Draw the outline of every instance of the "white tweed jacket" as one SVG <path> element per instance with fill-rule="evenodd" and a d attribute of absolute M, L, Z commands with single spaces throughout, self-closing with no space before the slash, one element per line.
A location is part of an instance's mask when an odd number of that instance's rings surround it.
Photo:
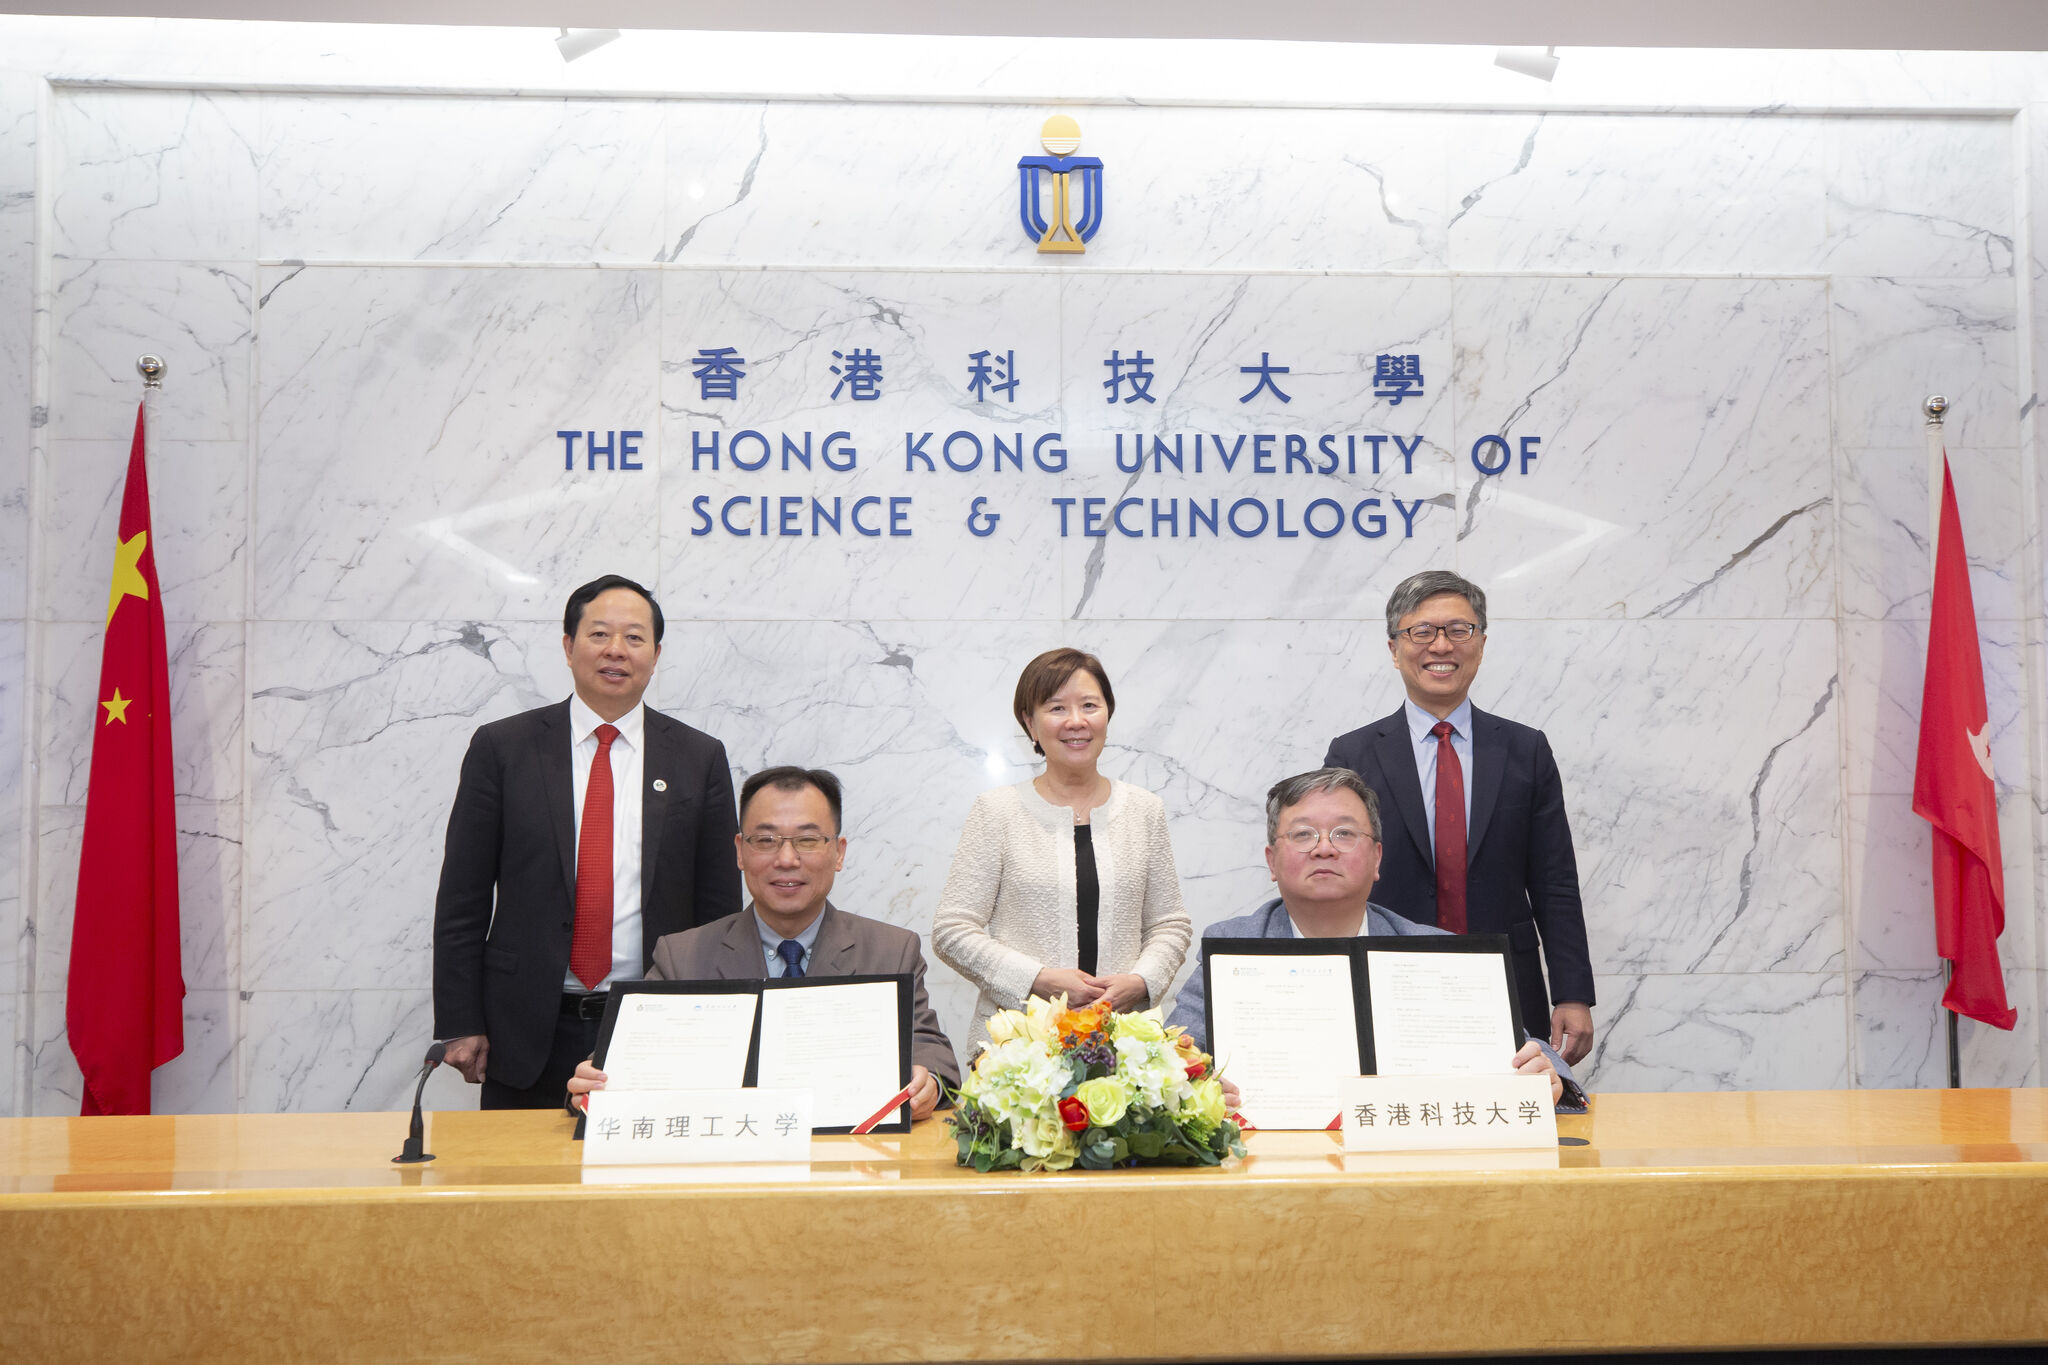
<path fill-rule="evenodd" d="M 982 793 L 969 812 L 935 918 L 931 938 L 935 954 L 980 989 L 973 1031 L 962 1057 L 975 1053 L 974 1042 L 987 1038 L 983 1023 L 995 1010 L 1021 1008 L 1041 967 L 1078 965 L 1076 864 L 1072 812 L 1046 801 L 1027 782 Z M 1135 973 L 1147 981 L 1151 1005 L 1163 1005 L 1192 939 L 1192 919 L 1184 907 L 1162 801 L 1149 791 L 1112 780 L 1110 797 L 1090 815 L 1099 886 L 1097 975 Z"/>

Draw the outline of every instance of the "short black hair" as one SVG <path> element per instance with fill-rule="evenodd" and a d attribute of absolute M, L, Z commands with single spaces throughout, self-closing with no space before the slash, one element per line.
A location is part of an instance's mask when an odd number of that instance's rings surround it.
<path fill-rule="evenodd" d="M 807 769 L 790 764 L 760 770 L 747 778 L 742 787 L 738 808 L 743 824 L 745 811 L 756 794 L 765 787 L 788 791 L 797 791 L 807 788 L 817 789 L 825 798 L 831 811 L 835 834 L 843 830 L 841 782 L 832 772 L 822 769 Z"/>
<path fill-rule="evenodd" d="M 655 643 L 659 646 L 666 626 L 661 608 L 647 588 L 635 581 L 618 574 L 608 574 L 578 587 L 569 597 L 564 612 L 564 636 L 573 638 L 577 635 L 584 610 L 598 595 L 614 589 L 630 590 L 645 599 L 651 608 Z"/>

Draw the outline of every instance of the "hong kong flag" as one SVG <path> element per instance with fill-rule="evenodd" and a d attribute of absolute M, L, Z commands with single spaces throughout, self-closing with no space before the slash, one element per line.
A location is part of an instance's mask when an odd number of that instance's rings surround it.
<path fill-rule="evenodd" d="M 153 551 L 145 457 L 144 413 L 138 410 L 116 543 L 98 692 L 68 986 L 68 1037 L 84 1078 L 82 1115 L 150 1113 L 150 1072 L 182 1052 L 182 983 L 168 676 L 164 618 Z"/>
<path fill-rule="evenodd" d="M 2014 1027 L 2017 1015 L 2007 1002 L 1997 944 L 2004 922 L 2004 889 L 1995 791 L 1988 737 L 1988 715 L 1977 627 L 1956 500 L 1945 452 L 1941 456 L 1933 593 L 1913 806 L 1933 827 L 1932 865 L 1937 951 L 1953 965 L 1944 1007 L 2005 1030 Z"/>

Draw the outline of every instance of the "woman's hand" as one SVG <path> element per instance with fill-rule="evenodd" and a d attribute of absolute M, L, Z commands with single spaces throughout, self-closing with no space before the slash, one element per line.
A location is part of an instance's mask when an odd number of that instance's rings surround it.
<path fill-rule="evenodd" d="M 1100 994 L 1106 994 L 1112 1001 L 1113 1008 L 1120 1012 L 1143 1009 L 1149 1001 L 1149 988 L 1143 977 L 1135 974 L 1119 974 L 1105 977 L 1088 977 L 1098 987 Z"/>
<path fill-rule="evenodd" d="M 1077 969 L 1047 967 L 1040 970 L 1032 985 L 1031 994 L 1050 1000 L 1063 993 L 1067 996 L 1067 1008 L 1078 1009 L 1093 1003 L 1105 993 L 1105 982 Z"/>

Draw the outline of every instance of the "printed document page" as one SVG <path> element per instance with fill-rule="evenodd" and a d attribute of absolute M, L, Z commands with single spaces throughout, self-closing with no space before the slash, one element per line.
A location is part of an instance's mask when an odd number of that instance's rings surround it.
<path fill-rule="evenodd" d="M 752 992 L 687 994 L 645 991 L 627 993 L 621 1000 L 603 1066 L 610 1090 L 671 1090 L 738 1089 L 743 1085 L 757 998 Z"/>
<path fill-rule="evenodd" d="M 1377 1072 L 1381 1075 L 1469 1075 L 1508 1073 L 1517 1047 L 1515 1024 L 1510 1011 L 1502 955 L 1488 952 L 1366 951 Z"/>
<path fill-rule="evenodd" d="M 1211 1050 L 1224 1074 L 1237 1083 L 1243 1095 L 1242 1113 L 1261 1129 L 1324 1129 L 1339 1112 L 1339 1082 L 1359 1075 L 1359 1052 L 1350 960 L 1346 955 L 1272 955 L 1210 953 Z"/>
<path fill-rule="evenodd" d="M 763 991 L 761 998 L 762 1024 L 756 1083 L 762 1088 L 809 1089 L 814 1093 L 812 1121 L 819 1128 L 852 1126 L 861 1123 L 902 1086 L 901 1057 L 904 1022 L 899 1017 L 897 984 L 886 981 Z"/>

